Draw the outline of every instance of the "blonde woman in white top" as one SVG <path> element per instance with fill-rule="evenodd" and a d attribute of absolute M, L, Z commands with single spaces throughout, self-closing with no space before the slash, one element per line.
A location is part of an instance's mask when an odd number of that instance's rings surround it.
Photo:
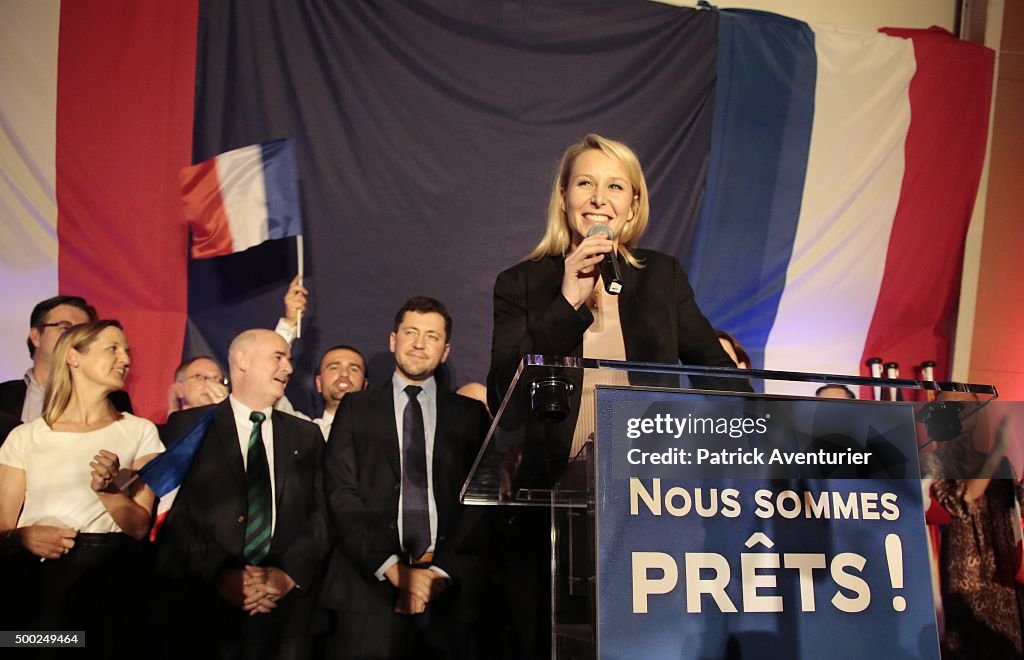
<path fill-rule="evenodd" d="M 125 335 L 118 321 L 101 320 L 70 327 L 55 346 L 53 372 L 44 397 L 43 416 L 14 430 L 0 449 L 0 537 L 6 546 L 10 566 L 21 567 L 9 572 L 7 587 L 21 593 L 13 599 L 30 630 L 87 630 L 92 651 L 102 650 L 119 632 L 107 627 L 133 605 L 113 584 L 134 579 L 131 574 L 139 569 L 139 541 L 148 534 L 155 496 L 141 481 L 131 479 L 132 474 L 163 450 L 155 426 L 147 420 L 115 411 L 107 395 L 123 387 L 131 361 Z"/>

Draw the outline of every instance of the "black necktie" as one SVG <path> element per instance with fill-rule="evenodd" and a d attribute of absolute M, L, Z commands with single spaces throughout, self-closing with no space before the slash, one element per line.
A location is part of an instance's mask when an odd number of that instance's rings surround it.
<path fill-rule="evenodd" d="M 424 425 L 422 411 L 417 395 L 423 390 L 418 386 L 410 385 L 404 388 L 409 400 L 404 410 L 403 421 L 403 456 L 402 475 L 403 523 L 402 530 L 405 549 L 414 560 L 422 556 L 429 546 L 431 541 L 428 506 L 427 470 Z"/>
<path fill-rule="evenodd" d="M 266 417 L 263 412 L 253 411 L 250 416 L 253 426 L 249 439 L 247 458 L 246 483 L 247 487 L 247 511 L 243 555 L 248 565 L 259 565 L 267 555 L 270 547 L 272 514 L 270 472 L 262 436 L 262 423 Z"/>

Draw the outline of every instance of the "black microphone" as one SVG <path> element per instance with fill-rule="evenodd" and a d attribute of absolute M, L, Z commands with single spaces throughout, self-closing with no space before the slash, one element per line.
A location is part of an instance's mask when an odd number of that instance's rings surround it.
<path fill-rule="evenodd" d="M 611 295 L 618 295 L 622 290 L 622 279 L 616 256 L 614 251 L 604 254 L 602 260 L 599 265 L 602 279 L 607 293 Z M 612 229 L 608 226 L 603 224 L 594 224 L 588 232 L 588 237 L 603 233 L 610 241 L 613 237 Z"/>

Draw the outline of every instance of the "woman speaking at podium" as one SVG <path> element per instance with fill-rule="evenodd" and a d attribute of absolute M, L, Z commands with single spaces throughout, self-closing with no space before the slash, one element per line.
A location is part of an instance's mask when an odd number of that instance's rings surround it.
<path fill-rule="evenodd" d="M 494 288 L 494 325 L 488 387 L 490 410 L 497 411 L 523 356 L 528 354 L 735 367 L 694 300 L 693 292 L 678 261 L 669 255 L 636 247 L 649 222 L 648 190 L 637 155 L 626 145 L 591 133 L 565 151 L 552 188 L 544 236 L 526 259 L 498 275 Z M 502 568 L 506 584 L 515 586 L 509 593 L 509 605 L 521 657 L 544 657 L 550 647 L 550 616 L 547 573 L 551 558 L 548 510 L 541 508 L 510 508 L 498 526 L 501 533 Z M 541 450 L 538 456 L 520 455 L 519 483 L 550 487 L 569 457 L 575 455 L 590 437 L 594 416 L 592 391 L 597 370 L 586 370 L 582 390 L 573 393 L 573 408 L 565 422 L 542 426 L 528 421 L 527 444 Z M 626 371 L 600 370 L 602 383 L 629 385 Z M 748 389 L 747 381 L 725 382 L 718 387 Z"/>
<path fill-rule="evenodd" d="M 638 158 L 627 145 L 592 133 L 566 150 L 552 188 L 544 236 L 526 259 L 498 275 L 494 289 L 494 320 L 489 389 L 491 409 L 496 411 L 524 354 L 533 354 L 730 367 L 735 367 L 694 300 L 693 292 L 677 259 L 666 254 L 636 247 L 649 222 L 648 190 Z"/>

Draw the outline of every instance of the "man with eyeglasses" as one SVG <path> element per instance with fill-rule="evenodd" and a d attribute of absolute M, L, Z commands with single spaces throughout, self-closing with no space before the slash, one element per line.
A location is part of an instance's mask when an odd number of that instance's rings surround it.
<path fill-rule="evenodd" d="M 174 381 L 169 388 L 168 399 L 168 414 L 207 405 L 218 404 L 226 399 L 230 393 L 230 382 L 217 360 L 209 355 L 199 355 L 183 360 L 175 370 Z M 285 315 L 278 322 L 275 332 L 284 338 L 290 346 L 296 337 L 299 318 L 307 309 L 306 297 L 308 293 L 297 275 L 290 284 L 284 299 Z M 275 403 L 274 408 L 309 421 L 309 417 L 295 409 L 285 396 Z"/>
<path fill-rule="evenodd" d="M 79 296 L 56 296 L 37 303 L 30 316 L 30 329 L 27 339 L 27 344 L 33 363 L 22 379 L 0 383 L 0 411 L 26 422 L 41 416 L 44 393 L 52 371 L 52 353 L 58 339 L 71 326 L 97 319 L 96 310 Z M 119 412 L 133 412 L 130 399 L 125 391 L 118 391 L 110 395 L 110 401 Z"/>
<path fill-rule="evenodd" d="M 183 361 L 175 371 L 175 381 L 170 388 L 169 399 L 169 413 L 222 402 L 229 394 L 229 382 L 218 363 L 210 356 L 199 356 Z"/>

